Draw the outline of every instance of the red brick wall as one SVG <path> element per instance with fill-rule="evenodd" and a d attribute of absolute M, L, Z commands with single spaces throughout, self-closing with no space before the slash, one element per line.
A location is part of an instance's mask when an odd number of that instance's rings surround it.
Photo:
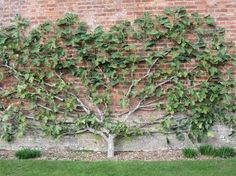
<path fill-rule="evenodd" d="M 39 23 L 48 19 L 56 19 L 62 17 L 65 12 L 75 12 L 81 19 L 81 20 L 86 22 L 93 28 L 100 24 L 107 28 L 112 24 L 120 20 L 126 19 L 127 20 L 131 20 L 141 15 L 146 11 L 152 14 L 161 13 L 165 7 L 181 6 L 185 7 L 190 12 L 196 11 L 202 14 L 208 15 L 209 14 L 215 18 L 220 26 L 226 28 L 226 38 L 236 43 L 236 0 L 0 0 L 0 25 L 8 24 L 10 20 L 17 12 L 23 16 L 28 18 L 35 24 Z"/>

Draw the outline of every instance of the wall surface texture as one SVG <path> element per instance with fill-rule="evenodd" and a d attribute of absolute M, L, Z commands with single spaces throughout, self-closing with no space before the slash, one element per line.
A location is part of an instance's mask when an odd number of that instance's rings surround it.
<path fill-rule="evenodd" d="M 226 40 L 233 41 L 236 45 L 236 0 L 0 0 L 0 26 L 9 24 L 11 19 L 14 18 L 15 14 L 19 14 L 26 18 L 30 19 L 32 26 L 48 20 L 54 20 L 63 16 L 67 12 L 73 12 L 77 14 L 80 19 L 88 24 L 93 29 L 100 24 L 106 29 L 113 24 L 121 20 L 132 20 L 140 16 L 145 12 L 149 12 L 151 14 L 160 14 L 165 8 L 170 7 L 181 6 L 186 8 L 188 12 L 198 12 L 203 15 L 210 15 L 216 19 L 218 25 L 226 29 Z M 32 134 L 11 143 L 0 142 L 0 149 L 16 149 L 24 146 L 33 147 L 39 147 L 48 148 L 55 147 L 59 148 L 68 147 L 72 149 L 86 148 L 94 150 L 104 150 L 106 146 L 104 142 L 96 137 L 88 135 L 84 135 L 77 137 L 65 137 L 59 141 L 55 141 Z M 171 144 L 167 146 L 165 136 L 155 135 L 154 136 L 140 137 L 130 140 L 131 139 L 126 139 L 118 141 L 116 150 L 120 150 L 124 151 L 131 150 L 145 150 L 147 151 L 170 148 L 181 148 L 186 145 L 190 146 L 193 145 L 190 141 L 180 142 L 176 140 L 174 136 L 170 136 Z M 229 138 L 228 135 L 230 133 L 229 129 L 222 126 L 215 126 L 215 136 L 207 142 L 217 145 L 227 145 L 236 146 L 236 142 L 235 138 Z"/>

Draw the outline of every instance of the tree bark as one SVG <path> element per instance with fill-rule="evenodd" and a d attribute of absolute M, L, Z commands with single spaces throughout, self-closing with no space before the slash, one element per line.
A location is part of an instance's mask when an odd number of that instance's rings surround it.
<path fill-rule="evenodd" d="M 107 158 L 113 158 L 114 156 L 115 151 L 114 144 L 114 140 L 116 136 L 113 134 L 109 134 L 107 141 Z"/>

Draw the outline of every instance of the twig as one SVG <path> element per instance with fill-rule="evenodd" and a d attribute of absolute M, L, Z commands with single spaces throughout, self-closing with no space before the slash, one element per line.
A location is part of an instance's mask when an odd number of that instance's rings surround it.
<path fill-rule="evenodd" d="M 145 107 L 141 107 L 139 108 L 143 111 L 155 111 L 157 109 L 154 107 L 148 107 L 150 108 Z"/>
<path fill-rule="evenodd" d="M 79 130 L 74 133 L 65 133 L 62 135 L 73 135 L 80 134 L 88 132 L 99 135 L 105 139 L 107 142 L 108 138 L 105 133 L 104 133 L 101 131 L 96 130 L 88 127 L 88 128 L 83 129 Z"/>
<path fill-rule="evenodd" d="M 67 94 L 68 93 L 76 98 L 77 101 L 81 106 L 87 114 L 90 114 L 91 112 L 89 108 L 78 98 L 79 97 L 74 94 L 75 93 L 69 92 L 67 90 Z"/>
<path fill-rule="evenodd" d="M 101 121 L 105 120 L 104 119 L 104 115 L 100 109 L 97 105 L 94 105 L 96 109 L 96 110 L 101 118 Z M 89 97 L 89 98 L 92 102 L 92 97 L 90 96 Z"/>
<path fill-rule="evenodd" d="M 35 104 L 38 106 L 49 111 L 53 112 L 53 110 L 52 109 L 40 104 Z"/>
<path fill-rule="evenodd" d="M 90 114 L 91 112 L 87 106 L 78 98 L 78 96 L 71 92 L 67 91 L 66 90 L 67 93 L 75 97 L 77 101 L 81 106 L 87 114 Z M 62 82 L 66 84 L 66 82 L 60 77 L 62 76 L 56 73 L 56 75 Z"/>
<path fill-rule="evenodd" d="M 130 115 L 137 111 L 140 107 L 143 101 L 142 99 L 140 102 L 139 100 L 139 103 L 131 110 L 127 111 L 127 112 L 122 114 L 121 116 L 125 114 L 127 115 L 125 117 L 122 121 L 124 122 L 128 119 Z"/>
<path fill-rule="evenodd" d="M 16 74 L 18 74 L 18 71 L 16 70 L 12 67 L 6 64 L 1 64 L 2 67 L 5 67 L 11 70 Z M 18 77 L 14 75 L 15 78 L 19 81 L 20 81 L 20 77 L 19 79 Z"/>
<path fill-rule="evenodd" d="M 173 76 L 168 79 L 162 82 L 157 84 L 155 87 L 156 89 L 169 82 L 173 80 L 176 76 Z"/>
<path fill-rule="evenodd" d="M 142 123 L 142 125 L 138 127 L 142 128 L 153 125 L 158 124 L 160 124 L 163 119 L 167 118 L 170 114 L 167 114 L 159 118 L 155 121 L 151 122 L 146 122 Z M 177 121 L 181 121 L 189 118 L 186 116 L 181 118 L 175 119 L 175 121 L 179 122 Z"/>
<path fill-rule="evenodd" d="M 144 79 L 150 74 L 151 70 L 154 66 L 158 60 L 159 59 L 156 59 L 149 68 L 147 72 L 144 76 L 137 80 L 136 84 L 140 82 L 140 81 Z M 130 94 L 132 90 L 135 85 L 135 83 L 133 80 L 132 83 L 129 88 L 125 96 L 125 97 L 129 97 Z"/>
<path fill-rule="evenodd" d="M 100 135 L 101 136 L 102 136 L 107 142 L 108 138 L 102 131 L 98 131 L 94 129 L 90 128 L 87 128 L 89 132 Z"/>

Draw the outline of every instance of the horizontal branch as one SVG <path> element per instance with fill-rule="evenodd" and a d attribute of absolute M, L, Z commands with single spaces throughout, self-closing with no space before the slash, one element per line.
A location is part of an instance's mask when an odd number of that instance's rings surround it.
<path fill-rule="evenodd" d="M 90 133 L 98 135 L 102 137 L 107 141 L 108 140 L 108 136 L 106 136 L 106 134 L 104 132 L 100 131 L 90 128 L 87 128 L 79 130 L 74 133 L 65 133 L 62 135 L 73 135 L 80 134 L 88 132 L 90 132 Z"/>
<path fill-rule="evenodd" d="M 140 110 L 145 111 L 155 111 L 157 109 L 154 107 L 140 107 Z"/>
<path fill-rule="evenodd" d="M 152 122 L 147 122 L 139 123 L 140 127 L 139 125 L 139 128 L 143 128 L 154 125 L 159 124 L 163 121 L 162 120 L 170 116 L 170 114 L 167 114 L 163 116 Z M 183 117 L 175 119 L 173 119 L 177 122 L 190 118 L 186 116 Z"/>
<path fill-rule="evenodd" d="M 149 131 L 144 131 L 143 134 L 146 134 L 144 133 L 149 134 L 156 134 L 169 135 L 176 134 L 176 131 L 169 131 L 169 132 L 157 130 L 153 131 L 155 130 L 147 130 Z M 186 130 L 184 130 L 180 132 L 184 133 L 188 133 L 188 131 Z"/>

